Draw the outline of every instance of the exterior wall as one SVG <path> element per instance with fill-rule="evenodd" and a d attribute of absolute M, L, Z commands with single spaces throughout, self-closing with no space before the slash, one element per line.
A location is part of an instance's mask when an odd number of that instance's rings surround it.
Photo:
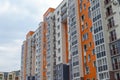
<path fill-rule="evenodd" d="M 27 56 L 26 47 L 26 41 L 24 41 L 22 47 L 22 51 L 21 64 L 21 80 L 26 80 L 26 60 Z"/>
<path fill-rule="evenodd" d="M 78 1 L 76 0 L 69 0 L 68 3 L 69 7 L 68 5 L 68 14 L 69 12 L 68 17 L 68 19 L 69 23 L 68 21 L 69 25 L 69 42 L 70 46 L 69 50 L 70 48 L 69 52 L 70 50 L 71 62 L 71 67 L 70 67 L 72 71 L 71 74 L 71 80 L 79 80 L 83 79 L 83 69 L 82 56 L 82 52 L 80 47 L 82 47 L 78 44 L 81 44 L 80 36 L 81 38 L 80 33 L 80 25 L 79 20 L 80 22 L 79 17 L 79 16 L 78 12 L 79 14 L 78 10 L 79 12 L 78 7 Z"/>
<path fill-rule="evenodd" d="M 31 31 L 26 35 L 27 47 L 27 54 L 26 67 L 26 77 L 28 80 L 32 79 L 33 73 L 32 75 L 33 71 L 32 73 L 33 69 L 34 63 L 32 63 L 32 62 L 34 58 L 34 56 L 32 56 L 34 51 L 31 49 L 33 48 L 32 43 L 32 36 L 34 33 L 35 32 Z"/>
<path fill-rule="evenodd" d="M 90 1 L 88 0 L 89 1 L 85 0 L 80 0 L 77 2 L 78 6 L 77 6 L 79 13 L 79 17 L 77 18 L 81 18 L 76 21 L 79 21 L 80 19 L 80 24 L 78 24 L 78 27 L 80 27 L 79 30 L 80 28 L 80 32 L 77 32 L 80 34 L 81 38 L 80 37 L 81 42 L 80 47 L 81 45 L 82 54 L 82 58 L 83 68 L 84 78 L 85 80 L 90 79 L 96 80 L 97 78 L 96 73 L 97 75 L 96 68 L 96 58 L 94 48 L 94 40 L 92 32 L 92 23 L 91 16 Z"/>
<path fill-rule="evenodd" d="M 46 37 L 45 35 L 46 39 L 46 58 L 47 72 L 46 71 L 47 80 L 53 80 L 54 76 L 53 77 L 54 72 L 53 74 L 54 64 L 54 26 L 53 17 L 53 13 L 54 9 L 53 8 L 49 8 L 44 15 L 44 19 L 46 30 Z"/>
<path fill-rule="evenodd" d="M 68 40 L 68 35 L 67 34 L 68 32 L 67 27 L 68 29 L 67 24 L 67 9 L 68 3 L 67 5 L 67 0 L 63 0 L 58 6 L 55 10 L 54 12 L 55 18 L 56 33 L 56 64 L 64 63 L 67 64 L 68 62 L 68 54 L 69 56 L 68 51 L 68 42 L 67 44 Z"/>
<path fill-rule="evenodd" d="M 120 25 L 119 20 L 120 22 L 120 17 L 117 16 L 120 16 L 120 7 L 119 0 L 115 0 L 111 1 L 113 0 L 108 0 L 108 2 L 105 0 L 104 1 L 104 5 L 105 13 L 104 11 L 105 16 L 105 20 L 107 24 L 108 25 L 104 25 L 108 28 L 106 30 L 106 34 L 107 34 L 109 35 L 105 37 L 108 37 L 108 43 L 106 43 L 106 44 L 108 48 L 107 50 L 109 51 L 110 55 L 110 60 L 109 58 L 110 62 L 109 61 L 110 65 L 110 80 L 119 80 L 120 78 L 120 72 L 119 68 L 120 70 L 119 64 L 120 66 L 119 62 L 120 62 L 119 58 L 120 60 L 120 54 L 119 56 L 120 50 L 119 52 L 120 44 L 120 34 L 119 36 Z"/>
<path fill-rule="evenodd" d="M 44 57 L 45 56 L 44 53 L 45 55 L 44 50 L 44 45 L 43 47 L 44 43 L 44 24 L 42 21 L 39 25 L 39 27 L 35 32 L 33 36 L 34 40 L 35 52 L 35 56 L 36 56 L 35 60 L 36 60 L 35 64 L 36 68 L 35 75 L 36 73 L 36 80 L 46 80 L 45 67 L 46 63 L 44 62 L 47 62 L 43 60 L 45 60 Z"/>
<path fill-rule="evenodd" d="M 36 73 L 36 80 L 119 80 L 120 78 L 120 66 L 119 68 L 120 62 L 120 49 L 119 51 L 120 45 L 120 22 L 119 24 L 120 18 L 120 6 L 120 1 L 118 0 L 111 0 L 113 1 L 106 0 L 107 4 L 104 0 L 63 0 L 58 6 L 56 9 L 50 8 L 47 10 L 43 16 L 43 22 L 39 24 L 39 28 L 35 32 L 28 32 L 26 40 L 23 44 L 22 55 L 22 67 L 21 65 L 22 71 L 22 80 L 26 80 L 25 77 L 27 77 L 34 76 Z M 111 8 L 108 10 L 109 6 Z"/>
<path fill-rule="evenodd" d="M 58 65 L 56 65 L 56 73 L 57 71 L 55 78 L 56 76 L 55 80 L 69 80 L 69 65 L 67 65 L 62 63 Z"/>
<path fill-rule="evenodd" d="M 0 73 L 0 80 L 4 80 L 4 73 Z"/>
<path fill-rule="evenodd" d="M 21 80 L 20 73 L 20 71 L 15 71 L 11 72 L 0 72 L 0 80 Z"/>
<path fill-rule="evenodd" d="M 58 6 L 55 10 L 54 13 L 55 19 L 54 23 L 55 21 L 55 28 L 56 32 L 55 36 L 56 40 L 55 46 L 56 44 L 56 50 L 55 48 L 56 54 L 56 59 L 55 74 L 56 72 L 55 79 L 53 80 L 64 80 L 69 79 L 69 73 L 68 74 L 67 76 L 63 76 L 65 72 L 64 71 L 65 69 L 63 68 L 65 67 L 60 65 L 64 65 L 68 66 L 69 64 L 69 50 L 68 35 L 68 19 L 67 14 L 68 16 L 68 11 L 67 6 L 68 8 L 68 4 L 67 0 L 63 0 Z M 69 72 L 69 71 L 69 67 L 66 67 L 66 72 Z"/>
<path fill-rule="evenodd" d="M 96 1 L 92 1 L 91 3 L 92 19 L 93 24 L 91 25 L 93 25 L 94 33 L 93 32 L 94 36 L 95 48 L 96 56 L 97 70 L 97 74 L 98 80 L 105 80 L 110 79 L 109 73 L 110 67 L 108 66 L 112 66 L 108 63 L 110 63 L 109 60 L 110 62 L 109 57 L 109 52 L 107 48 L 108 48 L 107 44 L 105 44 L 109 41 L 107 41 L 108 39 L 109 38 L 105 37 L 109 35 L 105 33 L 106 29 L 105 27 L 106 23 L 104 19 L 105 15 L 104 14 L 104 8 L 103 10 L 104 5 L 103 1 L 99 0 L 94 0 Z"/>

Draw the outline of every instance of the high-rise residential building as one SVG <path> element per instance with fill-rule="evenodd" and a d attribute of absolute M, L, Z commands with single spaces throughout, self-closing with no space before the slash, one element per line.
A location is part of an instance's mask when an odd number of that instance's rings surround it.
<path fill-rule="evenodd" d="M 26 50 L 27 51 L 26 47 L 27 45 L 26 46 L 26 41 L 24 41 L 22 46 L 21 57 L 21 80 L 26 80 L 26 64 L 27 54 Z"/>
<path fill-rule="evenodd" d="M 55 80 L 67 80 L 67 79 L 69 80 L 69 51 L 68 36 L 68 22 L 67 13 L 68 9 L 67 11 L 68 4 L 67 0 L 63 0 L 58 6 L 55 10 L 54 13 L 55 20 L 54 18 L 55 25 L 55 29 L 56 35 L 55 34 L 56 42 L 56 51 L 55 49 L 56 53 L 56 63 L 55 70 L 56 74 L 55 76 Z"/>
<path fill-rule="evenodd" d="M 95 80 L 97 79 L 96 74 L 97 73 L 96 70 L 96 61 L 94 45 L 94 40 L 92 32 L 92 22 L 91 18 L 90 1 L 88 0 L 69 0 L 68 3 L 69 7 L 68 5 L 68 11 L 69 15 L 68 13 L 69 29 L 69 36 L 70 50 L 70 54 L 71 58 L 70 56 L 71 61 L 70 59 L 71 66 L 70 68 L 71 72 L 70 77 L 71 75 L 71 80 L 81 80 L 85 79 L 86 80 L 91 80 L 89 79 Z"/>
<path fill-rule="evenodd" d="M 29 80 L 33 79 L 38 80 L 119 80 L 120 78 L 120 57 L 119 53 L 120 43 L 119 37 L 120 38 L 119 34 L 120 28 L 120 0 L 64 0 L 55 8 L 50 8 L 47 10 L 43 16 L 43 22 L 41 22 L 35 32 L 29 32 L 26 39 L 23 44 L 22 49 L 22 64 L 21 79 L 24 80 Z M 31 77 L 33 78 L 28 78 Z"/>
<path fill-rule="evenodd" d="M 22 57 L 21 61 L 22 59 L 21 64 L 21 79 L 24 80 L 29 79 L 27 80 L 32 79 L 34 79 L 35 73 L 35 51 L 33 43 L 34 43 L 32 36 L 34 33 L 35 32 L 31 31 L 26 35 L 26 39 L 23 43 L 22 48 L 22 55 L 21 59 Z"/>
<path fill-rule="evenodd" d="M 91 0 L 91 4 L 92 18 L 94 33 L 94 38 L 96 54 L 97 71 L 97 76 L 99 80 L 119 80 L 120 78 L 120 73 L 119 68 L 120 70 L 119 66 L 118 68 L 120 56 L 119 55 L 119 49 L 118 51 L 120 43 L 119 42 L 119 38 L 120 36 L 118 35 L 119 33 L 120 25 L 119 21 L 120 23 L 120 0 Z"/>
<path fill-rule="evenodd" d="M 54 39 L 54 28 L 53 15 L 54 9 L 53 8 L 49 8 L 45 13 L 43 17 L 44 17 L 44 19 L 46 30 L 46 37 L 45 35 L 46 39 L 46 45 L 45 43 L 46 51 L 46 76 L 47 80 L 53 80 L 53 78 L 54 76 L 53 77 L 54 72 L 53 68 L 54 70 L 54 58 L 55 50 L 54 52 L 55 47 L 54 49 L 54 42 L 55 44 Z"/>
<path fill-rule="evenodd" d="M 34 46 L 35 50 L 35 80 L 46 80 L 46 54 L 45 49 L 46 51 L 45 45 L 45 41 L 44 43 L 45 39 L 45 35 L 46 37 L 45 32 L 46 34 L 45 30 L 46 30 L 44 26 L 44 23 L 42 22 L 40 22 L 39 27 L 38 27 L 33 35 Z"/>

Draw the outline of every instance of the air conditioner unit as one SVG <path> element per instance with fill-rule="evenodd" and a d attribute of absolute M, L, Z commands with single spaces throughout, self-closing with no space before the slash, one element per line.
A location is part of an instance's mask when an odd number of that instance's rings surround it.
<path fill-rule="evenodd" d="M 119 3 L 117 2 L 119 1 L 115 0 L 113 1 L 113 5 L 117 5 Z"/>

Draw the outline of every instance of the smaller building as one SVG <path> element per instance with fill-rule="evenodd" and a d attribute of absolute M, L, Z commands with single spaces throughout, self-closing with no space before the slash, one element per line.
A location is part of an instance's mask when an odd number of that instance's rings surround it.
<path fill-rule="evenodd" d="M 20 80 L 20 69 L 19 71 L 7 72 L 0 72 L 0 80 Z"/>

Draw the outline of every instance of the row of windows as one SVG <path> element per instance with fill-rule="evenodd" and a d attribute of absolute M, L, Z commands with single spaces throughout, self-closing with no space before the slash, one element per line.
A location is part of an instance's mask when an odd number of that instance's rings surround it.
<path fill-rule="evenodd" d="M 104 43 L 104 38 L 101 39 L 96 41 L 95 42 L 96 46 L 101 44 Z"/>
<path fill-rule="evenodd" d="M 104 72 L 104 73 L 99 74 L 99 79 L 101 80 L 105 79 L 104 80 L 108 78 L 109 78 L 109 73 L 108 72 Z"/>
<path fill-rule="evenodd" d="M 76 40 L 72 42 L 72 46 L 76 44 L 77 44 L 77 40 Z"/>
<path fill-rule="evenodd" d="M 105 65 L 98 67 L 98 70 L 99 72 L 104 71 L 108 69 L 107 66 L 108 65 Z"/>
<path fill-rule="evenodd" d="M 73 52 L 72 51 L 72 56 L 74 56 L 78 54 L 78 50 L 77 50 Z"/>
<path fill-rule="evenodd" d="M 78 77 L 79 76 L 79 72 L 75 73 L 74 72 L 74 77 Z"/>
<path fill-rule="evenodd" d="M 73 66 L 75 66 L 79 65 L 79 61 L 75 61 L 77 62 L 73 62 Z"/>
<path fill-rule="evenodd" d="M 105 58 L 103 58 L 97 61 L 98 63 L 98 67 L 105 65 L 107 65 L 107 59 Z"/>
<path fill-rule="evenodd" d="M 93 22 L 94 22 L 101 18 L 101 14 L 98 15 L 93 18 Z"/>
<path fill-rule="evenodd" d="M 98 2 L 97 4 L 92 7 L 92 11 L 96 10 L 100 5 Z"/>
<path fill-rule="evenodd" d="M 97 58 L 100 58 L 106 56 L 106 54 L 104 50 L 103 52 L 97 53 Z"/>
<path fill-rule="evenodd" d="M 95 34 L 100 31 L 102 30 L 102 26 L 100 26 L 95 29 L 94 30 L 94 34 Z"/>

